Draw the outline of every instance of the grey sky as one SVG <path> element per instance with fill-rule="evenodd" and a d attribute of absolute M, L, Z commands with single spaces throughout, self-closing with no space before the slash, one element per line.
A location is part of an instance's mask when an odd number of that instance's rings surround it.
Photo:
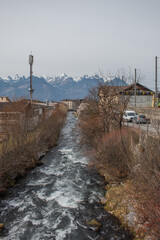
<path fill-rule="evenodd" d="M 28 55 L 32 52 L 34 56 L 34 74 L 38 76 L 45 74 L 52 76 L 64 72 L 71 76 L 97 73 L 99 69 L 106 73 L 116 74 L 117 70 L 122 68 L 127 70 L 130 67 L 134 72 L 134 68 L 139 68 L 144 76 L 144 84 L 154 80 L 154 60 L 155 56 L 160 56 L 160 0 L 0 0 L 0 77 L 16 74 L 29 76 L 29 72 Z M 160 67 L 160 59 L 158 62 Z"/>

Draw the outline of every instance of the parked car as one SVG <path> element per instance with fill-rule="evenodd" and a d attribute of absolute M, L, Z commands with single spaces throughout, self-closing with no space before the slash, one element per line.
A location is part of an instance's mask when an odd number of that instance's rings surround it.
<path fill-rule="evenodd" d="M 133 122 L 139 124 L 137 123 L 142 123 L 146 124 L 146 123 L 150 124 L 150 120 L 148 117 L 147 119 L 145 115 L 137 115 L 133 118 Z"/>
<path fill-rule="evenodd" d="M 126 111 L 125 111 L 123 116 L 123 120 L 128 122 L 132 122 L 133 118 L 137 115 L 136 114 L 134 111 L 130 111 L 128 110 Z"/>

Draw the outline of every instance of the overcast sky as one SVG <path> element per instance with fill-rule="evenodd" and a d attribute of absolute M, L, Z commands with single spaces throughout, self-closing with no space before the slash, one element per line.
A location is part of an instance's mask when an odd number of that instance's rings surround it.
<path fill-rule="evenodd" d="M 33 70 L 35 75 L 39 76 L 43 74 L 53 76 L 64 72 L 73 77 L 85 74 L 93 74 L 101 71 L 105 74 L 109 73 L 113 76 L 119 70 L 124 69 L 128 70 L 130 68 L 134 73 L 134 68 L 140 69 L 144 79 L 143 81 L 151 85 L 154 80 L 154 66 L 155 56 L 160 56 L 160 0 L 0 0 L 0 77 L 17 74 L 28 76 L 29 72 L 28 56 L 31 52 L 34 56 L 34 63 Z M 160 59 L 157 61 L 160 67 Z"/>

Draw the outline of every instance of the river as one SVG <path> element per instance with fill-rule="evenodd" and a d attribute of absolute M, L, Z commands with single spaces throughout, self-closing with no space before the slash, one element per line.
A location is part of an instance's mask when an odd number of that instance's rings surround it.
<path fill-rule="evenodd" d="M 100 203 L 100 199 L 105 195 L 105 188 L 104 178 L 97 173 L 96 170 L 90 169 L 87 165 L 87 159 L 84 153 L 84 149 L 80 148 L 79 140 L 79 131 L 76 127 L 77 120 L 70 111 L 67 117 L 66 123 L 63 128 L 59 139 L 58 146 L 50 150 L 43 159 L 44 165 L 38 167 L 29 172 L 25 178 L 18 181 L 16 185 L 9 190 L 9 194 L 0 201 L 0 222 L 4 222 L 5 226 L 5 230 L 0 237 L 0 239 L 11 240 L 88 240 L 92 239 L 97 240 L 108 240 L 133 239 L 130 234 L 120 227 L 119 222 L 115 218 L 105 211 Z M 94 218 L 103 225 L 97 232 L 95 228 L 88 227 L 86 222 Z"/>

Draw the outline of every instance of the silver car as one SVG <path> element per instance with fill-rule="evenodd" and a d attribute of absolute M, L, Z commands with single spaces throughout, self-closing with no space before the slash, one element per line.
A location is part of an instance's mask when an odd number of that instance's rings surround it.
<path fill-rule="evenodd" d="M 143 124 L 147 123 L 150 123 L 150 119 L 145 117 L 145 115 L 137 115 L 133 118 L 133 122 L 138 124 L 139 123 L 145 123 Z"/>

